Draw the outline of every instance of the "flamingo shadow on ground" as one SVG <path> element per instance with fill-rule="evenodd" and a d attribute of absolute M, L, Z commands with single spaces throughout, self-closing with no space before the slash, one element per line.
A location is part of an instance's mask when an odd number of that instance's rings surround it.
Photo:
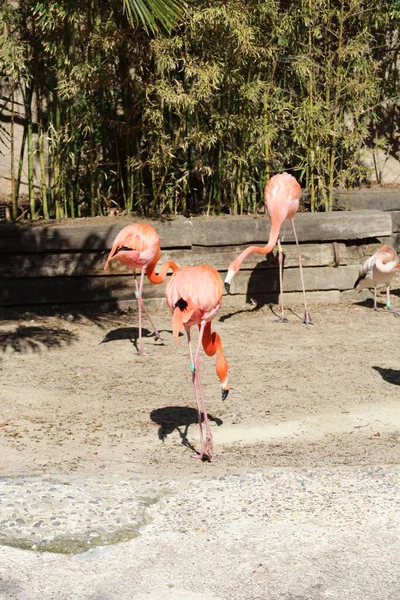
<path fill-rule="evenodd" d="M 64 345 L 70 345 L 79 338 L 76 334 L 66 329 L 38 326 L 23 326 L 19 325 L 14 331 L 0 331 L 0 349 L 4 352 L 9 348 L 18 353 L 39 352 L 44 348 L 48 349 L 61 347 Z"/>
<path fill-rule="evenodd" d="M 386 382 L 390 383 L 394 385 L 400 385 L 400 370 L 396 369 L 387 368 L 383 368 L 378 366 L 373 366 L 372 368 L 378 372 Z"/>
<path fill-rule="evenodd" d="M 189 443 L 187 436 L 190 425 L 194 424 L 198 424 L 198 416 L 196 408 L 177 406 L 172 406 L 153 410 L 149 415 L 152 421 L 159 425 L 158 436 L 163 443 L 167 436 L 176 430 L 179 434 L 181 439 L 181 443 L 189 448 L 198 454 L 200 453 Z M 221 426 L 224 422 L 219 418 L 213 416 L 207 412 L 208 419 L 216 423 L 217 426 Z M 202 414 L 202 423 L 205 417 Z"/>
<path fill-rule="evenodd" d="M 372 296 L 371 298 L 367 298 L 363 300 L 357 301 L 354 302 L 355 305 L 366 308 L 373 309 L 374 305 L 374 301 Z M 378 307 L 381 306 L 385 306 L 384 302 L 385 303 L 386 299 L 381 298 L 380 299 L 378 295 L 377 300 Z"/>
<path fill-rule="evenodd" d="M 395 312 L 399 310 L 392 307 L 392 309 L 388 309 L 386 305 L 386 297 L 382 298 L 377 297 L 377 310 L 380 312 L 384 312 L 390 315 L 398 316 L 399 315 Z M 373 298 L 369 299 L 366 299 L 362 301 L 357 302 L 353 303 L 358 306 L 365 307 L 373 311 L 374 309 L 374 303 Z"/>
<path fill-rule="evenodd" d="M 138 350 L 137 342 L 139 337 L 139 327 L 122 327 L 109 331 L 100 343 L 100 344 L 105 343 L 122 340 L 129 340 L 135 347 Z M 142 328 L 142 334 L 143 338 L 151 337 L 155 337 L 155 334 L 146 328 Z M 156 345 L 164 345 L 164 340 L 159 338 L 156 341 L 160 343 Z M 160 334 L 164 332 L 172 333 L 168 330 L 160 330 Z"/>
<path fill-rule="evenodd" d="M 112 330 L 107 333 L 100 343 L 105 343 L 127 339 L 134 343 L 135 343 L 139 336 L 139 327 L 120 327 Z M 146 328 L 142 328 L 142 337 L 148 337 L 152 332 Z"/>
<path fill-rule="evenodd" d="M 279 304 L 280 289 L 278 256 L 271 253 L 266 256 L 266 259 L 261 261 L 252 269 L 248 283 L 246 293 L 246 303 L 250 307 L 247 309 L 241 309 L 222 316 L 219 320 L 222 322 L 232 317 L 242 313 L 256 311 L 267 306 L 274 312 L 273 307 Z M 234 294 L 235 278 L 233 280 L 231 289 Z M 285 271 L 283 268 L 283 280 L 285 276 Z M 245 270 L 245 262 L 242 269 Z"/>

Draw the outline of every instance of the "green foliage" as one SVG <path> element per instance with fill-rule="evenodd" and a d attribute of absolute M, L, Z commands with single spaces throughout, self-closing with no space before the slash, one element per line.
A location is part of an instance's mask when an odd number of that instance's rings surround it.
<path fill-rule="evenodd" d="M 159 31 L 159 22 L 166 30 L 170 31 L 178 23 L 182 21 L 183 15 L 184 5 L 180 2 L 176 0 L 123 0 L 123 9 L 127 16 L 130 23 L 137 25 L 139 21 L 145 29 L 155 33 Z"/>
<path fill-rule="evenodd" d="M 41 178 L 41 210 L 46 217 L 106 214 L 113 208 L 139 214 L 253 212 L 261 208 L 265 179 L 282 170 L 290 170 L 309 192 L 311 210 L 331 210 L 334 187 L 360 184 L 366 173 L 359 156 L 366 144 L 383 145 L 396 152 L 397 124 L 388 134 L 384 127 L 390 110 L 398 116 L 398 31 L 400 8 L 399 0 L 285 0 L 202 0 L 188 5 L 185 14 L 178 0 L 93 0 L 88 4 L 75 0 L 23 0 L 13 7 L 6 1 L 0 13 L 0 70 L 3 75 L 3 94 L 13 80 L 23 92 L 28 120 L 33 119 L 35 127 L 29 129 L 29 156 L 35 158 L 36 175 Z"/>

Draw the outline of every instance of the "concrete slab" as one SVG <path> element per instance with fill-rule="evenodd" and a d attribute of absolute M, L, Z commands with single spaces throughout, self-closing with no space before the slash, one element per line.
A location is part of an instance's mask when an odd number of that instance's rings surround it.
<path fill-rule="evenodd" d="M 80 503 L 83 522 L 87 516 L 91 500 L 96 500 L 92 531 L 115 524 L 115 515 L 124 501 L 132 523 L 138 525 L 138 499 L 144 499 L 145 522 L 138 526 L 138 536 L 127 542 L 98 546 L 85 552 L 69 555 L 25 550 L 4 546 L 0 548 L 0 597 L 5 600 L 57 599 L 86 600 L 229 600 L 397 600 L 400 596 L 400 572 L 398 568 L 400 553 L 400 468 L 388 465 L 361 468 L 344 466 L 331 468 L 269 469 L 216 478 L 190 479 L 157 482 L 140 479 L 105 481 L 59 476 L 52 480 L 36 478 L 4 479 L 1 486 L 3 505 L 14 503 L 30 489 L 38 496 L 41 482 L 44 494 L 52 486 L 53 506 L 65 498 L 65 488 Z M 68 522 L 76 524 L 77 518 L 65 509 L 63 528 L 68 531 Z M 28 517 L 22 526 L 27 539 L 34 533 L 34 524 L 28 525 Z M 47 518 L 54 518 L 54 509 L 49 503 Z"/>

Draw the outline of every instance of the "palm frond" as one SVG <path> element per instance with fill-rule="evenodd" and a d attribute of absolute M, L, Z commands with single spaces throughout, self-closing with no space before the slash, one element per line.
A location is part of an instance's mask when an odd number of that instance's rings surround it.
<path fill-rule="evenodd" d="M 183 0 L 123 0 L 123 7 L 130 23 L 134 24 L 141 22 L 144 27 L 155 34 L 159 29 L 159 23 L 164 28 L 169 31 L 180 22 L 183 16 L 186 4 Z"/>

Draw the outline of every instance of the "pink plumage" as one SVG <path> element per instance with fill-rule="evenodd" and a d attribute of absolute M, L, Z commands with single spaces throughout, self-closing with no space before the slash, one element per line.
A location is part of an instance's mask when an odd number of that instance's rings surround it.
<path fill-rule="evenodd" d="M 228 377 L 228 365 L 223 352 L 220 336 L 216 333 L 211 331 L 211 322 L 220 309 L 222 296 L 222 280 L 217 270 L 207 265 L 185 267 L 173 274 L 166 287 L 166 300 L 173 313 L 173 333 L 177 343 L 179 339 L 179 332 L 185 329 L 188 344 L 190 360 L 190 366 L 195 393 L 200 433 L 200 440 L 201 446 L 199 458 L 203 460 L 211 460 L 213 453 L 213 442 L 199 374 L 199 356 L 201 345 L 208 356 L 216 356 L 216 372 L 221 382 L 222 400 L 226 398 L 229 392 Z M 190 328 L 197 325 L 199 329 L 199 337 L 195 354 L 193 357 Z M 204 441 L 202 427 L 202 416 L 203 414 L 206 431 L 206 436 Z"/>
<path fill-rule="evenodd" d="M 305 292 L 305 288 L 302 267 L 302 258 L 294 223 L 294 217 L 299 207 L 299 203 L 301 192 L 301 187 L 295 178 L 291 175 L 287 173 L 283 173 L 274 175 L 267 183 L 264 192 L 264 199 L 271 225 L 268 242 L 266 246 L 262 247 L 256 246 L 251 246 L 245 249 L 235 260 L 230 263 L 225 281 L 225 286 L 228 293 L 229 293 L 232 280 L 235 275 L 240 269 L 243 262 L 248 255 L 254 253 L 265 255 L 273 251 L 277 243 L 278 245 L 279 271 L 281 299 L 281 322 L 287 322 L 284 312 L 283 295 L 283 253 L 280 241 L 280 230 L 283 223 L 286 219 L 290 219 L 291 221 L 297 248 L 305 311 L 304 315 L 303 322 L 307 324 L 311 324 L 312 320 L 308 312 Z"/>

